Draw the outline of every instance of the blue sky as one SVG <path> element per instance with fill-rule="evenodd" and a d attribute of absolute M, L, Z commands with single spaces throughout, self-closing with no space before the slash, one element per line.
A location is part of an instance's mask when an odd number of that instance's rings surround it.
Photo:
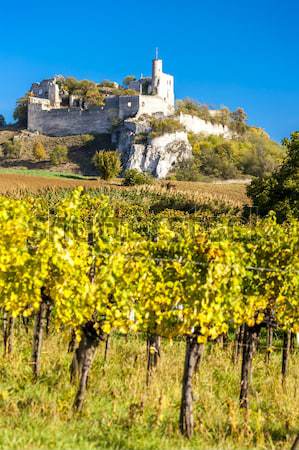
<path fill-rule="evenodd" d="M 113 1 L 88 0 L 84 2 L 75 0 L 61 0 L 57 2 L 26 1 L 16 0 L 12 2 L 0 0 L 1 27 L 0 32 L 0 111 L 10 120 L 16 99 L 30 87 L 31 83 L 55 74 L 73 75 L 80 78 L 97 80 L 110 79 L 121 81 L 126 74 L 150 74 L 152 57 L 157 46 L 164 61 L 165 71 L 175 75 L 176 98 L 191 97 L 215 107 L 225 105 L 232 109 L 243 106 L 249 115 L 249 123 L 265 128 L 275 140 L 279 140 L 299 128 L 299 28 L 298 24 L 299 2 L 294 0 L 277 1 L 273 0 L 234 0 L 209 2 L 200 0 L 152 0 L 143 4 L 140 0 Z"/>

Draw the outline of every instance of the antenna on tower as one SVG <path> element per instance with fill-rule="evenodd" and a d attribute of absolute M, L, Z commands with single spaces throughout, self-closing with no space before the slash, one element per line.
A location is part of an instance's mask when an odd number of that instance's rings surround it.
<path fill-rule="evenodd" d="M 158 60 L 159 58 L 159 49 L 160 48 L 156 47 L 156 52 L 155 59 Z"/>

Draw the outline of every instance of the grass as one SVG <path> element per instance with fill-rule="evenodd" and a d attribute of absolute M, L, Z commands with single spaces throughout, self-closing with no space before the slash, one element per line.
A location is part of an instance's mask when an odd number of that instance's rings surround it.
<path fill-rule="evenodd" d="M 31 334 L 27 335 L 22 330 L 17 329 L 14 354 L 6 358 L 0 357 L 1 386 L 0 391 L 0 448 L 7 450 L 86 450 L 95 449 L 118 450 L 218 450 L 269 449 L 284 450 L 289 449 L 298 425 L 298 387 L 297 363 L 298 353 L 291 357 L 287 387 L 283 391 L 280 380 L 280 353 L 274 352 L 269 366 L 265 367 L 263 350 L 255 357 L 248 426 L 244 421 L 244 417 L 238 406 L 240 366 L 234 367 L 231 361 L 231 348 L 223 349 L 215 345 L 206 350 L 203 362 L 194 382 L 195 403 L 194 407 L 195 423 L 195 437 L 188 441 L 181 437 L 178 431 L 178 420 L 182 371 L 184 358 L 184 341 L 172 343 L 162 340 L 162 355 L 159 367 L 153 376 L 149 389 L 145 388 L 146 367 L 145 342 L 141 337 L 133 336 L 125 337 L 113 336 L 106 366 L 103 361 L 104 345 L 99 349 L 91 371 L 87 396 L 83 412 L 79 415 L 74 415 L 71 407 L 76 388 L 69 384 L 68 367 L 72 356 L 66 353 L 68 336 L 52 334 L 45 340 L 42 357 L 42 373 L 37 383 L 32 381 L 30 361 L 31 357 L 30 346 Z"/>
<path fill-rule="evenodd" d="M 93 177 L 88 177 L 70 172 L 57 172 L 48 170 L 40 169 L 18 169 L 12 168 L 14 169 L 6 168 L 0 168 L 0 175 L 3 174 L 12 174 L 21 175 L 36 176 L 50 178 L 62 178 L 84 180 L 90 180 L 95 178 Z"/>

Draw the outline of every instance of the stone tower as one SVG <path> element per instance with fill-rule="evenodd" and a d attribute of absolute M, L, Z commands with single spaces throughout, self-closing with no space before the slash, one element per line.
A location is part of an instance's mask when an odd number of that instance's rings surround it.
<path fill-rule="evenodd" d="M 163 73 L 163 63 L 162 59 L 155 58 L 152 62 L 152 94 L 161 97 L 168 105 L 170 109 L 174 109 L 174 77 L 170 75 Z"/>
<path fill-rule="evenodd" d="M 60 98 L 59 87 L 57 84 L 55 79 L 49 82 L 48 91 L 48 98 L 50 102 L 50 105 L 56 108 L 59 108 L 60 106 L 61 99 Z"/>
<path fill-rule="evenodd" d="M 161 76 L 163 72 L 163 61 L 160 59 L 153 59 L 152 64 L 152 93 L 155 95 L 159 95 L 160 97 L 161 89 Z"/>

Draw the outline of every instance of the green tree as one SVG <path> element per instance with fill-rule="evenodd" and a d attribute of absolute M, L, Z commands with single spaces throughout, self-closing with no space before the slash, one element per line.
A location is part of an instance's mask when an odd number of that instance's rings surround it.
<path fill-rule="evenodd" d="M 214 148 L 207 147 L 203 147 L 199 156 L 200 165 L 200 169 L 203 174 L 216 177 L 220 177 L 226 179 L 233 178 L 238 175 L 238 171 L 235 163 L 232 145 L 229 141 L 218 144 Z"/>
<path fill-rule="evenodd" d="M 248 127 L 246 123 L 247 119 L 248 118 L 246 113 L 243 108 L 239 108 L 235 111 L 231 113 L 231 117 L 232 123 L 230 127 L 237 133 L 241 135 L 243 135 L 246 131 Z"/>
<path fill-rule="evenodd" d="M 231 114 L 228 108 L 226 107 L 222 107 L 224 108 L 220 109 L 216 116 L 220 124 L 221 124 L 224 126 L 230 126 L 230 114 Z"/>
<path fill-rule="evenodd" d="M 286 157 L 282 165 L 277 169 L 271 175 L 254 179 L 247 189 L 247 194 L 252 200 L 257 209 L 258 214 L 264 216 L 271 210 L 275 211 L 279 220 L 282 221 L 291 216 L 299 218 L 299 133 L 298 131 L 291 134 L 290 139 L 285 139 L 282 143 L 286 146 L 287 152 Z"/>
<path fill-rule="evenodd" d="M 27 127 L 28 106 L 29 93 L 28 92 L 25 96 L 18 99 L 16 103 L 16 107 L 13 114 L 13 117 L 19 127 Z"/>
<path fill-rule="evenodd" d="M 114 177 L 118 176 L 121 170 L 121 165 L 120 156 L 117 151 L 99 151 L 95 153 L 93 159 L 93 163 L 99 173 L 100 177 L 104 179 L 104 180 L 108 180 Z"/>
<path fill-rule="evenodd" d="M 199 168 L 200 163 L 197 155 L 192 158 L 187 160 L 184 160 L 178 163 L 175 168 L 175 179 L 181 181 L 203 181 L 204 177 L 200 171 Z"/>
<path fill-rule="evenodd" d="M 0 128 L 4 128 L 6 125 L 6 121 L 4 115 L 0 114 Z"/>
<path fill-rule="evenodd" d="M 53 165 L 57 165 L 65 163 L 68 161 L 68 148 L 65 146 L 61 145 L 57 145 L 52 151 L 50 154 L 50 160 Z"/>
<path fill-rule="evenodd" d="M 133 75 L 127 75 L 123 80 L 123 85 L 126 87 L 128 87 L 130 83 L 131 82 L 136 80 L 136 77 Z"/>

